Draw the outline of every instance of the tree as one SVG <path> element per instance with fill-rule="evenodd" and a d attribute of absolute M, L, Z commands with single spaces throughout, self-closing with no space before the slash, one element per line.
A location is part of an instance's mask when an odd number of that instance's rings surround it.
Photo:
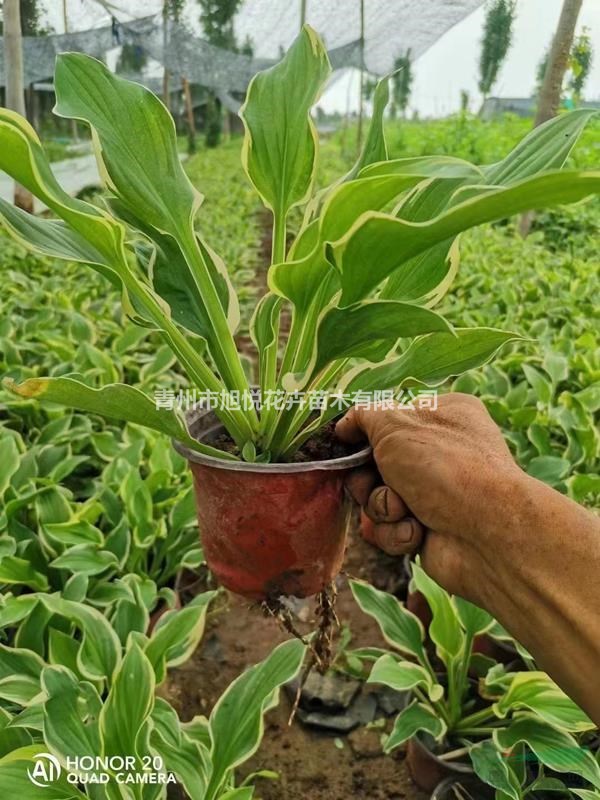
<path fill-rule="evenodd" d="M 500 69 L 506 57 L 512 41 L 512 34 L 516 5 L 516 0 L 492 0 L 487 10 L 484 28 L 484 34 L 479 66 L 480 75 L 479 88 L 484 98 L 488 96 L 497 80 Z"/>
<path fill-rule="evenodd" d="M 399 57 L 395 60 L 394 67 L 395 71 L 392 77 L 392 102 L 390 108 L 392 117 L 395 117 L 398 110 L 404 116 L 405 116 L 410 98 L 413 77 L 411 51 L 409 48 L 403 56 Z"/>
<path fill-rule="evenodd" d="M 557 115 L 561 100 L 562 90 L 565 75 L 568 65 L 578 17 L 580 12 L 583 0 L 564 0 L 557 28 L 547 60 L 544 76 L 539 94 L 534 126 L 537 127 Z M 528 236 L 534 216 L 533 211 L 522 216 L 519 227 L 520 234 L 524 237 Z"/>
<path fill-rule="evenodd" d="M 3 7 L 4 66 L 6 85 L 6 106 L 24 116 L 25 112 L 23 77 L 23 66 L 22 39 L 19 0 L 5 0 Z M 15 182 L 14 199 L 15 206 L 33 213 L 33 197 L 31 193 Z"/>
<path fill-rule="evenodd" d="M 243 0 L 198 0 L 201 7 L 200 19 L 207 41 L 215 46 L 236 52 L 238 51 L 233 24 L 234 18 Z M 207 93 L 205 135 L 205 142 L 207 147 L 215 147 L 219 144 L 223 127 L 222 112 L 221 105 L 213 91 L 208 88 Z"/>
<path fill-rule="evenodd" d="M 147 64 L 147 54 L 140 45 L 126 42 L 122 47 L 116 66 L 116 72 L 123 74 L 132 74 L 141 72 Z"/>
<path fill-rule="evenodd" d="M 569 64 L 571 72 L 571 76 L 568 83 L 568 89 L 571 92 L 576 103 L 580 101 L 582 95 L 583 89 L 590 72 L 593 60 L 593 48 L 587 27 L 582 32 L 574 41 L 571 51 Z"/>

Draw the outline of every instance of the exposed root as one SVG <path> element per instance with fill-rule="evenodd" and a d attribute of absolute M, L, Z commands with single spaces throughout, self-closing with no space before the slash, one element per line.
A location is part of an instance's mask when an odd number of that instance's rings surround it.
<path fill-rule="evenodd" d="M 279 598 L 269 598 L 261 603 L 260 606 L 265 616 L 271 616 L 290 634 L 301 641 L 305 645 L 311 646 L 306 638 L 298 631 L 294 624 L 294 618 L 292 612 L 283 604 Z"/>
<path fill-rule="evenodd" d="M 314 633 L 305 636 L 301 634 L 295 626 L 292 612 L 283 604 L 279 598 L 273 598 L 262 602 L 261 607 L 264 613 L 272 617 L 289 633 L 304 643 L 309 649 L 308 658 L 301 676 L 300 681 L 288 723 L 292 724 L 300 702 L 302 691 L 313 668 L 317 669 L 322 674 L 326 674 L 333 661 L 333 640 L 334 630 L 339 627 L 339 621 L 335 609 L 337 594 L 336 584 L 332 582 L 317 595 L 317 602 L 315 614 L 318 620 L 318 625 Z"/>

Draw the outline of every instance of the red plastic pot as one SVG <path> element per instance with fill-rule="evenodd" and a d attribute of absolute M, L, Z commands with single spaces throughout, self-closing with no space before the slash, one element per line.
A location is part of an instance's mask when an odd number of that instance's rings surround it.
<path fill-rule="evenodd" d="M 194 452 L 176 441 L 175 448 L 188 459 L 193 475 L 202 543 L 208 566 L 224 587 L 253 600 L 263 600 L 284 595 L 306 597 L 318 593 L 336 577 L 342 565 L 351 503 L 344 490 L 344 480 L 349 470 L 370 460 L 371 450 L 367 448 L 349 456 L 323 461 L 285 464 L 255 464 L 222 460 Z M 224 429 L 211 412 L 194 412 L 187 418 L 191 436 L 208 443 Z"/>

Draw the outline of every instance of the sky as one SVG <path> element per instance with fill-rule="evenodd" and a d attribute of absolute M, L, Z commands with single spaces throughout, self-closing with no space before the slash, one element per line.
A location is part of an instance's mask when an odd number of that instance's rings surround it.
<path fill-rule="evenodd" d="M 481 100 L 478 88 L 478 61 L 485 13 L 482 7 L 460 22 L 437 41 L 414 65 L 415 76 L 411 99 L 411 109 L 418 111 L 420 116 L 443 116 L 460 109 L 460 93 L 463 88 L 470 94 L 472 110 L 478 110 Z M 513 43 L 492 94 L 503 97 L 527 97 L 534 88 L 536 71 L 556 28 L 563 0 L 518 0 Z M 595 49 L 593 67 L 584 92 L 586 99 L 600 99 L 600 0 L 584 0 L 578 24 L 578 33 L 587 26 Z M 354 107 L 358 104 L 358 74 L 350 74 L 339 79 L 320 102 L 326 111 L 346 111 L 348 94 Z"/>
<path fill-rule="evenodd" d="M 479 55 L 485 8 L 481 7 L 441 37 L 414 65 L 415 76 L 410 107 L 422 116 L 442 116 L 459 109 L 461 89 L 470 94 L 472 110 L 478 110 L 481 100 L 477 88 Z M 517 0 L 517 13 L 512 46 L 493 92 L 494 96 L 519 97 L 528 96 L 534 87 L 536 68 L 551 40 L 559 17 L 562 0 Z M 595 48 L 594 64 L 584 92 L 587 99 L 600 99 L 600 0 L 584 0 L 577 31 L 587 27 Z M 358 107 L 358 76 L 356 71 L 348 71 L 334 81 L 319 102 L 325 110 L 345 112 L 348 106 L 353 110 Z M 106 13 L 93 0 L 66 0 L 70 24 L 75 31 L 108 22 Z M 145 16 L 161 9 L 162 0 L 107 0 L 131 16 Z M 62 0 L 46 0 L 48 20 L 57 32 L 62 32 Z M 186 18 L 197 28 L 198 6 L 194 0 L 188 0 Z M 283 0 L 273 0 L 274 7 Z M 310 0 L 317 3 L 325 0 Z M 421 0 L 428 3 L 436 0 Z"/>

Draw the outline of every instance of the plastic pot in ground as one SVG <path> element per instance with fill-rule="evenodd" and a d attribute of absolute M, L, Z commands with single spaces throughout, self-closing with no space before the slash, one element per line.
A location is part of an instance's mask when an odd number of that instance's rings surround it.
<path fill-rule="evenodd" d="M 191 451 L 179 443 L 175 443 L 176 449 L 188 459 L 193 475 L 202 543 L 207 564 L 223 586 L 250 599 L 257 600 L 273 599 L 282 595 L 305 597 L 318 593 L 334 579 L 342 565 L 351 504 L 344 489 L 344 480 L 349 470 L 366 462 L 370 457 L 370 449 L 366 448 L 352 455 L 321 461 L 278 464 L 261 464 L 220 460 Z M 194 438 L 209 443 L 224 431 L 211 412 L 195 412 L 188 417 L 189 429 Z"/>
<path fill-rule="evenodd" d="M 459 778 L 452 777 L 444 780 L 434 789 L 431 796 L 431 800 L 493 800 L 494 796 L 494 790 L 483 784 L 476 778 L 463 777 Z"/>
<path fill-rule="evenodd" d="M 407 764 L 411 777 L 418 786 L 426 791 L 433 791 L 441 782 L 450 778 L 456 779 L 474 774 L 470 760 L 460 761 L 445 760 L 434 753 L 428 744 L 426 735 L 417 735 L 408 741 L 406 755 Z"/>

